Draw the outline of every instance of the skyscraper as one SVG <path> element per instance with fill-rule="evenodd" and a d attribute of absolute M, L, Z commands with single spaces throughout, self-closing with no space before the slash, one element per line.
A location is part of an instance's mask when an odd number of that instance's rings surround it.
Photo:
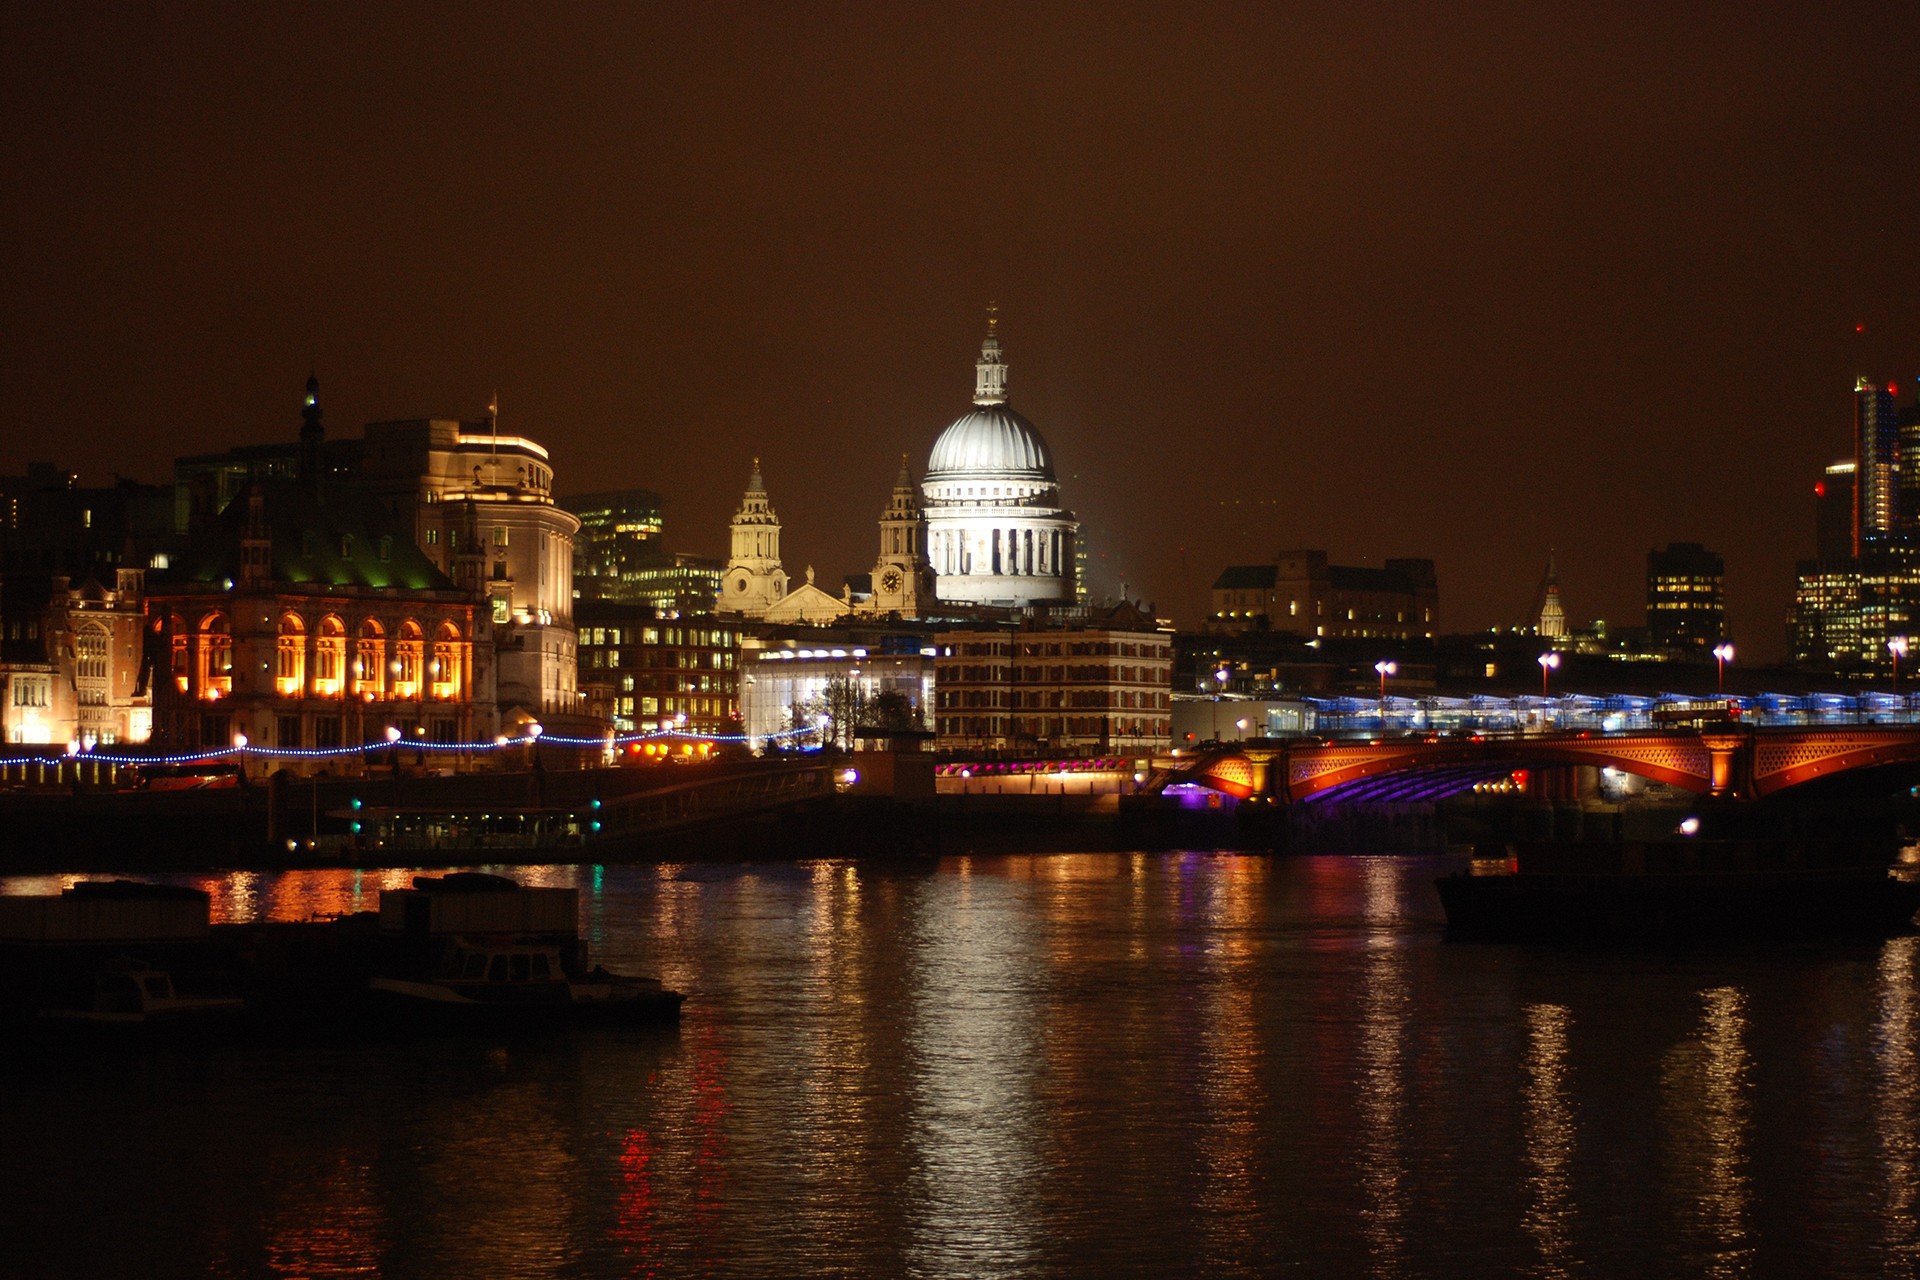
<path fill-rule="evenodd" d="M 1847 461 L 1830 464 L 1815 486 L 1816 542 L 1818 560 L 1835 562 L 1851 558 L 1854 554 L 1855 462 Z"/>
<path fill-rule="evenodd" d="M 1649 645 L 1681 656 L 1702 657 L 1725 637 L 1724 557 L 1698 543 L 1671 543 L 1663 550 L 1651 550 L 1647 558 L 1647 626 Z"/>
<path fill-rule="evenodd" d="M 1854 555 L 1891 541 L 1899 520 L 1900 452 L 1899 418 L 1894 403 L 1895 385 L 1881 386 L 1866 378 L 1859 378 L 1855 390 L 1855 462 Z"/>

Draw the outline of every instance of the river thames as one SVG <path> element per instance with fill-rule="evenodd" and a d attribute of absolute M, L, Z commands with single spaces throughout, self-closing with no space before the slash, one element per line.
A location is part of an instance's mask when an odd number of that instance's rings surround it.
<path fill-rule="evenodd" d="M 913 870 L 850 862 L 523 869 L 527 883 L 580 886 L 585 927 L 607 967 L 655 974 L 690 995 L 678 1030 L 584 1032 L 536 1041 L 471 1039 L 130 1049 L 54 1062 L 8 1053 L 0 1175 L 7 1189 L 2 1272 L 36 1276 L 1374 1276 L 1912 1275 L 1920 1265 L 1920 939 L 1610 951 L 1449 942 L 1431 880 L 1452 864 L 1424 858 L 1079 855 L 951 858 Z M 216 922 L 366 910 L 410 873 L 334 870 L 161 877 L 210 891 Z M 58 890 L 71 876 L 0 880 L 8 892 Z"/>

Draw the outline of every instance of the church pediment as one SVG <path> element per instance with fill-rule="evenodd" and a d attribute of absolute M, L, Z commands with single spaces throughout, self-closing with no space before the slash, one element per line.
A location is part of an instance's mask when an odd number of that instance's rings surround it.
<path fill-rule="evenodd" d="M 765 616 L 769 623 L 798 623 L 817 624 L 835 621 L 850 612 L 845 602 L 807 582 L 786 595 L 769 607 Z"/>

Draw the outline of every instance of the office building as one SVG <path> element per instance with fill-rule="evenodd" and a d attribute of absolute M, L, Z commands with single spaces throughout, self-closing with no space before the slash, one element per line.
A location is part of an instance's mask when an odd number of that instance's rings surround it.
<path fill-rule="evenodd" d="M 1706 661 L 1713 647 L 1727 638 L 1724 593 L 1724 562 L 1722 556 L 1697 543 L 1673 543 L 1647 553 L 1646 624 L 1649 645 L 1677 656 L 1690 656 Z"/>
<path fill-rule="evenodd" d="M 546 448 L 524 436 L 501 434 L 493 417 L 481 422 L 433 419 L 370 423 L 365 429 L 360 479 L 388 509 L 438 572 L 485 599 L 496 641 L 500 703 L 542 718 L 579 712 L 573 607 L 573 540 L 581 521 L 553 501 L 553 468 Z"/>
<path fill-rule="evenodd" d="M 1900 435 L 1898 413 L 1894 404 L 1895 385 L 1882 386 L 1864 377 L 1856 382 L 1854 435 L 1855 453 L 1854 555 L 1864 555 L 1871 549 L 1887 545 L 1896 532 L 1899 518 L 1899 457 Z"/>
<path fill-rule="evenodd" d="M 1000 753 L 1150 752 L 1170 747 L 1173 638 L 1147 611 L 1127 602 L 1106 609 L 1073 607 L 1030 611 L 1018 625 L 955 628 L 935 633 L 938 747 L 944 751 Z"/>
<path fill-rule="evenodd" d="M 641 569 L 660 564 L 663 527 L 662 500 L 659 494 L 642 488 L 582 494 L 563 500 L 560 505 L 581 521 L 574 538 L 573 589 L 576 600 L 604 600 L 626 603 L 643 603 L 635 586 Z"/>

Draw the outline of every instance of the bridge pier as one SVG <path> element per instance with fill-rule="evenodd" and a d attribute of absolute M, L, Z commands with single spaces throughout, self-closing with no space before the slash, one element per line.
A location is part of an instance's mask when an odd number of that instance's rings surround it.
<path fill-rule="evenodd" d="M 1734 733 L 1704 732 L 1699 736 L 1709 752 L 1709 795 L 1718 798 L 1749 799 L 1753 793 L 1754 761 L 1754 740 L 1751 731 Z"/>

